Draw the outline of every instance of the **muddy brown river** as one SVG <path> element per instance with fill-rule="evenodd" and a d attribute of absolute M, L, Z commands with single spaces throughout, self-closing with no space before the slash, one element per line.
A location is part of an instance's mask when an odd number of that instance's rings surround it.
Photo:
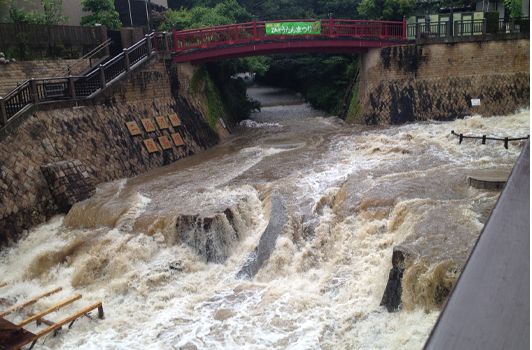
<path fill-rule="evenodd" d="M 74 206 L 68 215 L 56 217 L 31 231 L 15 246 L 0 254 L 0 273 L 8 285 L 0 288 L 0 296 L 16 304 L 62 285 L 64 290 L 38 302 L 32 310 L 43 310 L 78 293 L 84 298 L 47 317 L 58 321 L 93 303 L 102 300 L 106 318 L 102 320 L 81 317 L 70 330 L 65 327 L 59 337 L 41 337 L 34 349 L 422 349 L 441 309 L 441 286 L 452 286 L 464 262 L 500 193 L 469 187 L 466 176 L 478 170 L 511 170 L 525 143 L 512 141 L 507 151 L 501 142 L 464 141 L 460 146 L 450 130 L 465 134 L 498 137 L 526 137 L 530 132 L 529 110 L 514 115 L 488 118 L 474 116 L 452 122 L 429 122 L 395 126 L 370 126 L 348 125 L 338 118 L 310 108 L 295 95 L 275 106 L 276 89 L 254 86 L 248 92 L 269 106 L 252 115 L 254 127 L 239 126 L 231 138 L 216 147 L 137 177 L 99 185 L 95 197 Z M 391 314 L 380 303 L 388 279 L 393 248 L 402 245 L 412 251 L 403 280 L 403 309 Z M 256 248 L 265 232 L 274 234 L 266 242 L 272 250 L 252 276 L 236 278 L 245 264 L 257 259 Z M 26 317 L 15 312 L 7 318 L 16 323 Z M 29 331 L 44 329 L 31 324 Z"/>

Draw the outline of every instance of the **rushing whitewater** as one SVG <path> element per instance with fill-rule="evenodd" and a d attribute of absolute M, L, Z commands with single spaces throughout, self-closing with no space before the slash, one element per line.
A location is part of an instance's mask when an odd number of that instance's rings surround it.
<path fill-rule="evenodd" d="M 32 308 L 37 313 L 77 293 L 84 298 L 46 317 L 58 321 L 98 300 L 103 302 L 105 320 L 80 318 L 70 330 L 64 327 L 61 336 L 40 338 L 35 349 L 421 349 L 441 309 L 437 286 L 451 286 L 457 279 L 461 265 L 473 246 L 500 193 L 469 188 L 466 178 L 474 170 L 511 169 L 525 142 L 512 142 L 506 151 L 502 143 L 467 140 L 460 145 L 451 130 L 464 134 L 519 137 L 529 135 L 529 110 L 512 116 L 487 118 L 476 116 L 448 123 L 430 122 L 396 126 L 353 126 L 302 105 L 268 107 L 253 115 L 254 128 L 241 126 L 229 141 L 196 155 L 134 178 L 99 185 L 95 197 L 74 206 L 67 216 L 59 216 L 27 233 L 17 245 L 1 253 L 0 280 L 10 282 L 0 289 L 0 297 L 16 304 L 62 285 L 63 291 L 40 301 Z M 403 244 L 416 252 L 404 273 L 403 310 L 390 314 L 380 303 L 390 270 L 393 247 Z M 257 247 L 262 234 L 273 220 L 281 227 L 274 241 L 274 250 L 251 279 L 235 277 Z M 16 312 L 7 318 L 15 323 L 25 318 Z M 274 199 L 282 205 L 282 211 L 273 209 Z M 43 329 L 32 324 L 28 330 Z"/>

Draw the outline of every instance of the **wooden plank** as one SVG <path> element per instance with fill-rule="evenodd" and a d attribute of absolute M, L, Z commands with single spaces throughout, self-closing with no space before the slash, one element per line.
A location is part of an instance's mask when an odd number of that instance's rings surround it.
<path fill-rule="evenodd" d="M 101 301 L 94 304 L 68 317 L 59 322 L 54 325 L 43 330 L 35 334 L 34 337 L 30 338 L 19 344 L 17 349 L 29 343 L 34 341 L 47 334 L 78 318 L 91 311 L 97 308 L 103 310 Z"/>
<path fill-rule="evenodd" d="M 0 330 L 3 330 L 0 333 L 0 349 L 8 350 L 21 348 L 19 344 L 31 339 L 36 335 L 0 317 Z"/>
<path fill-rule="evenodd" d="M 40 322 L 49 326 L 54 325 L 55 323 L 43 318 L 39 318 L 41 319 L 36 320 L 38 326 Z M 27 316 L 28 317 L 33 317 L 35 314 L 25 309 L 19 309 L 21 310 L 17 310 L 17 312 L 21 313 Z M 10 307 L 14 305 L 7 300 L 3 298 L 0 298 L 0 304 L 5 305 L 5 306 Z"/>
<path fill-rule="evenodd" d="M 75 296 L 52 307 L 25 320 L 17 324 L 19 326 L 23 326 L 44 316 L 52 312 L 59 310 L 60 308 L 72 303 L 73 302 L 81 298 L 82 296 L 83 295 L 79 294 Z M 51 327 L 55 327 L 55 324 L 54 326 Z"/>
<path fill-rule="evenodd" d="M 62 290 L 62 287 L 59 287 L 55 289 L 38 296 L 35 298 L 22 304 L 13 307 L 5 311 L 0 313 L 0 317 L 2 317 L 9 314 L 17 309 L 25 307 L 31 305 L 35 303 L 40 299 L 42 298 L 58 292 Z"/>

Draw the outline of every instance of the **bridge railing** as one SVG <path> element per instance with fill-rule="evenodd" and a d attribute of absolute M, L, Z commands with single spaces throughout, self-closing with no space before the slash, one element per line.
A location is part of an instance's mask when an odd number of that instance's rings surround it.
<path fill-rule="evenodd" d="M 131 69 L 156 51 L 169 51 L 173 46 L 171 38 L 167 33 L 152 33 L 131 47 L 126 49 L 119 55 L 83 76 L 69 76 L 53 78 L 31 79 L 25 81 L 6 95 L 0 98 L 0 130 L 4 127 L 21 111 L 29 105 L 52 101 L 75 100 L 89 98 L 95 93 L 103 89 L 114 80 Z"/>
<path fill-rule="evenodd" d="M 524 18 L 506 20 L 502 19 L 496 20 L 486 19 L 454 21 L 451 33 L 451 27 L 448 21 L 438 22 L 422 22 L 407 24 L 406 33 L 408 39 L 417 39 L 427 37 L 438 37 L 461 36 L 495 34 L 525 33 L 529 33 L 530 29 L 530 17 L 522 17 Z"/>
<path fill-rule="evenodd" d="M 327 38 L 342 37 L 365 38 L 394 39 L 406 39 L 405 34 L 406 22 L 376 21 L 348 20 L 333 20 L 332 18 L 327 20 L 292 20 L 265 22 L 253 22 L 205 28 L 194 29 L 182 31 L 173 31 L 173 36 L 174 40 L 173 45 L 175 51 L 178 52 L 196 48 L 207 48 L 222 45 L 244 43 L 256 41 L 276 40 L 283 39 L 285 40 L 307 38 Z M 319 22 L 321 26 L 320 34 L 284 35 L 266 35 L 266 23 L 285 23 L 287 22 L 306 22 L 310 23 Z"/>

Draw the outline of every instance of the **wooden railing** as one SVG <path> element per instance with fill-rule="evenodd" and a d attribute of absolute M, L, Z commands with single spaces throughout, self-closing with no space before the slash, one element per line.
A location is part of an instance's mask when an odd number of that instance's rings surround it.
<path fill-rule="evenodd" d="M 173 45 L 176 52 L 197 48 L 204 48 L 222 45 L 246 43 L 256 41 L 301 39 L 301 37 L 318 39 L 339 37 L 390 39 L 406 39 L 406 22 L 376 21 L 354 20 L 334 20 L 331 18 L 326 20 L 297 20 L 262 22 L 253 22 L 206 28 L 193 29 L 182 31 L 173 31 L 173 35 L 174 41 Z M 320 22 L 321 30 L 319 34 L 285 35 L 266 35 L 266 23 L 285 23 L 287 22 Z"/>
<path fill-rule="evenodd" d="M 151 55 L 156 51 L 167 51 L 173 48 L 171 37 L 166 33 L 152 33 L 133 46 L 124 50 L 121 54 L 84 76 L 69 76 L 53 78 L 31 79 L 25 81 L 6 95 L 0 98 L 0 128 L 5 126 L 22 110 L 29 105 L 52 101 L 76 100 L 90 98 L 97 92 L 105 88 L 121 75 L 129 71 L 135 66 Z"/>

